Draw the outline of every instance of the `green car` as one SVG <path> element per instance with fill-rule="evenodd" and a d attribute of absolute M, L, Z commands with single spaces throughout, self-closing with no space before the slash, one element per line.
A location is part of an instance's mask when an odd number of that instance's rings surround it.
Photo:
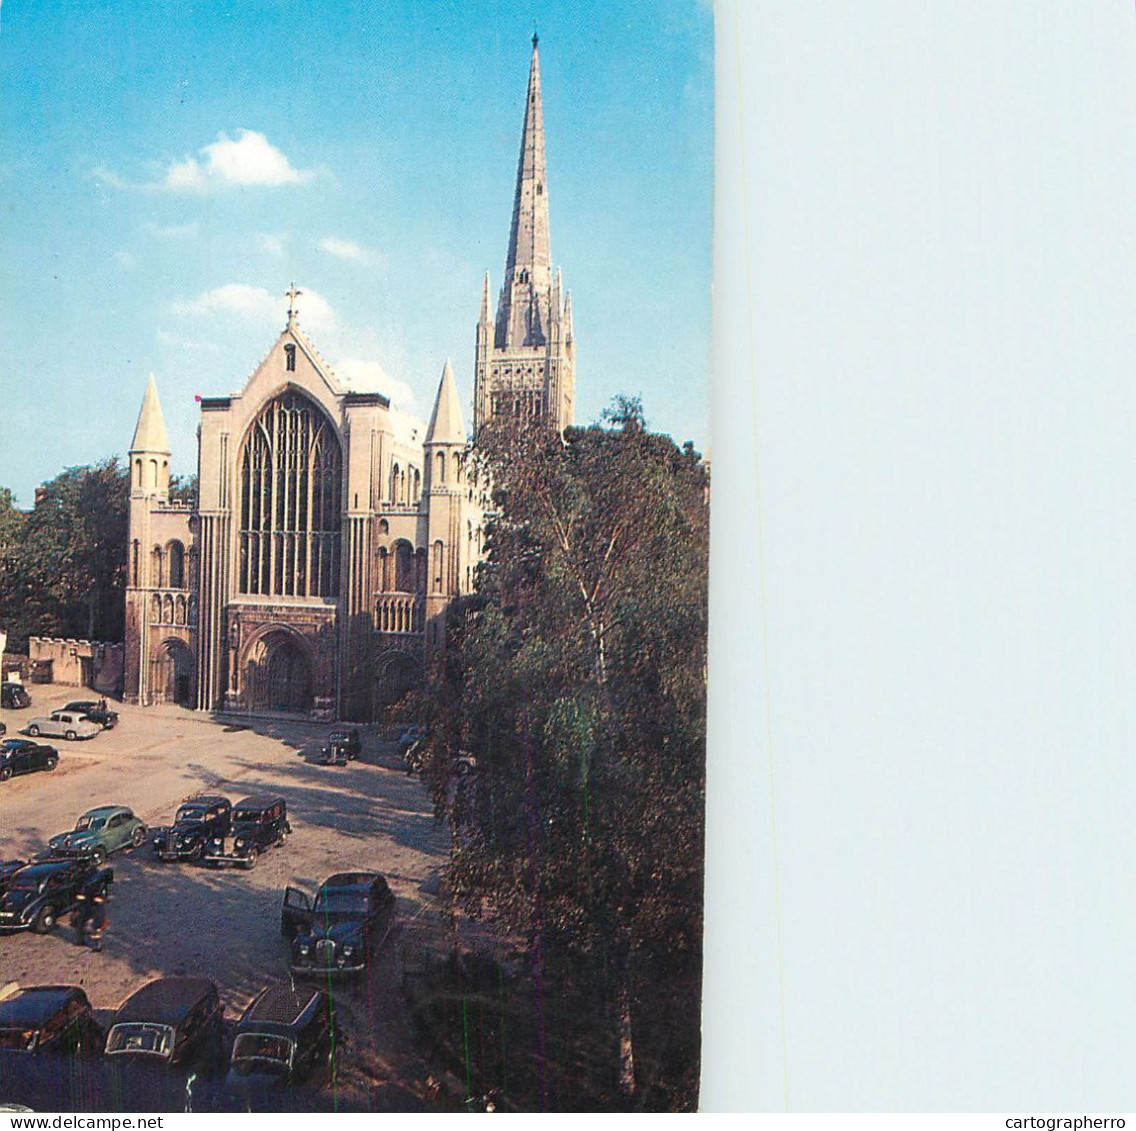
<path fill-rule="evenodd" d="M 50 855 L 55 858 L 90 857 L 101 863 L 112 853 L 121 849 L 141 847 L 147 837 L 146 825 L 124 806 L 105 805 L 90 810 L 79 818 L 73 830 L 53 837 L 49 841 Z"/>

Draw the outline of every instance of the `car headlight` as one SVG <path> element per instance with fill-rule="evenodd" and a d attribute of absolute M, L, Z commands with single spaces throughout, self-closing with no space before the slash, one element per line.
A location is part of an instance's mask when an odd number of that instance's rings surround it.
<path fill-rule="evenodd" d="M 343 948 L 343 955 L 346 957 L 351 957 L 354 951 L 354 947 L 350 945 L 345 945 Z"/>
<path fill-rule="evenodd" d="M 248 844 L 247 839 L 243 837 L 240 837 L 235 840 L 235 846 L 238 848 L 243 848 Z"/>
<path fill-rule="evenodd" d="M 299 954 L 302 956 L 306 956 L 310 951 L 310 947 L 308 943 L 301 943 L 299 947 Z"/>

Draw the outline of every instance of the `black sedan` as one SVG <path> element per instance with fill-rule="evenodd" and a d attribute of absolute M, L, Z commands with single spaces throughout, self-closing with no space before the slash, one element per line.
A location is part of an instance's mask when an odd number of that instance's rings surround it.
<path fill-rule="evenodd" d="M 102 867 L 90 860 L 81 858 L 34 863 L 18 869 L 7 880 L 0 898 L 0 930 L 32 930 L 38 933 L 47 933 L 53 929 L 60 917 L 75 907 L 80 892 L 104 892 L 113 879 L 113 870 Z"/>
<path fill-rule="evenodd" d="M 152 842 L 155 854 L 164 861 L 185 860 L 200 861 L 215 837 L 224 837 L 229 834 L 232 822 L 232 805 L 228 798 L 218 795 L 196 795 L 185 800 L 178 808 L 173 825 L 153 830 Z"/>
<path fill-rule="evenodd" d="M 291 940 L 290 969 L 296 974 L 326 977 L 331 975 L 361 973 L 391 931 L 395 912 L 395 898 L 383 876 L 371 871 L 334 874 L 322 884 L 313 899 L 299 889 L 287 887 L 285 894 L 281 923 L 283 935 Z"/>
<path fill-rule="evenodd" d="M 92 700 L 72 701 L 60 709 L 66 711 L 77 712 L 85 715 L 89 720 L 102 726 L 104 730 L 113 728 L 118 723 L 118 713 L 107 708 L 106 699 L 96 701 Z"/>
<path fill-rule="evenodd" d="M 0 781 L 6 781 L 14 775 L 33 772 L 37 770 L 54 770 L 58 763 L 59 757 L 57 750 L 52 746 L 20 738 L 6 738 L 0 741 Z"/>

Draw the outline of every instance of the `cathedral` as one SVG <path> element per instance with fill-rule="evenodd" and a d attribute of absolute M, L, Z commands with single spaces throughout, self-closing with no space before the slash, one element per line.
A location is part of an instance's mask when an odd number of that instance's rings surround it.
<path fill-rule="evenodd" d="M 551 265 L 539 58 L 534 35 L 508 252 L 494 317 L 487 273 L 476 334 L 472 439 L 467 432 L 452 368 L 445 364 L 428 424 L 401 412 L 381 393 L 352 391 L 337 378 L 300 326 L 295 286 L 290 291 L 286 325 L 240 393 L 201 399 L 197 500 L 189 504 L 170 498 L 170 449 L 154 377 L 147 387 L 129 454 L 130 495 L 124 679 L 126 699 L 143 704 L 173 702 L 207 711 L 295 714 L 320 719 L 376 720 L 422 676 L 444 645 L 446 610 L 455 598 L 470 591 L 483 549 L 484 488 L 467 469 L 468 447 L 493 418 L 542 417 L 560 431 L 574 422 L 574 354 L 571 303 Z"/>

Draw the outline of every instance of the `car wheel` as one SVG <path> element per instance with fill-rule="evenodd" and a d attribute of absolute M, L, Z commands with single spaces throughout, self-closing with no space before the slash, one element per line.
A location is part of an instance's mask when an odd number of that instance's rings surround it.
<path fill-rule="evenodd" d="M 50 771 L 54 770 L 58 763 L 58 759 L 54 758 L 50 758 L 45 761 L 44 767 L 46 771 Z"/>
<path fill-rule="evenodd" d="M 139 825 L 134 830 L 131 837 L 131 847 L 136 849 L 142 846 L 146 838 L 146 831 L 144 826 Z"/>
<path fill-rule="evenodd" d="M 56 923 L 56 913 L 53 907 L 44 905 L 40 910 L 32 924 L 32 930 L 36 933 L 45 934 L 51 931 L 54 927 Z"/>
<path fill-rule="evenodd" d="M 12 777 L 13 771 L 10 766 L 0 767 L 0 781 L 7 781 Z"/>
<path fill-rule="evenodd" d="M 33 725 L 29 725 L 27 732 L 29 736 L 33 737 L 37 737 L 40 733 L 38 726 Z"/>
<path fill-rule="evenodd" d="M 68 730 L 65 734 L 65 739 L 68 741 L 75 741 L 77 736 L 75 730 Z"/>
<path fill-rule="evenodd" d="M 107 859 L 107 852 L 106 848 L 100 845 L 95 848 L 92 855 L 95 863 L 100 867 L 106 863 Z"/>
<path fill-rule="evenodd" d="M 250 870 L 254 868 L 256 864 L 259 855 L 258 851 L 255 847 L 250 849 L 249 853 L 244 862 L 244 866 L 246 870 Z"/>

